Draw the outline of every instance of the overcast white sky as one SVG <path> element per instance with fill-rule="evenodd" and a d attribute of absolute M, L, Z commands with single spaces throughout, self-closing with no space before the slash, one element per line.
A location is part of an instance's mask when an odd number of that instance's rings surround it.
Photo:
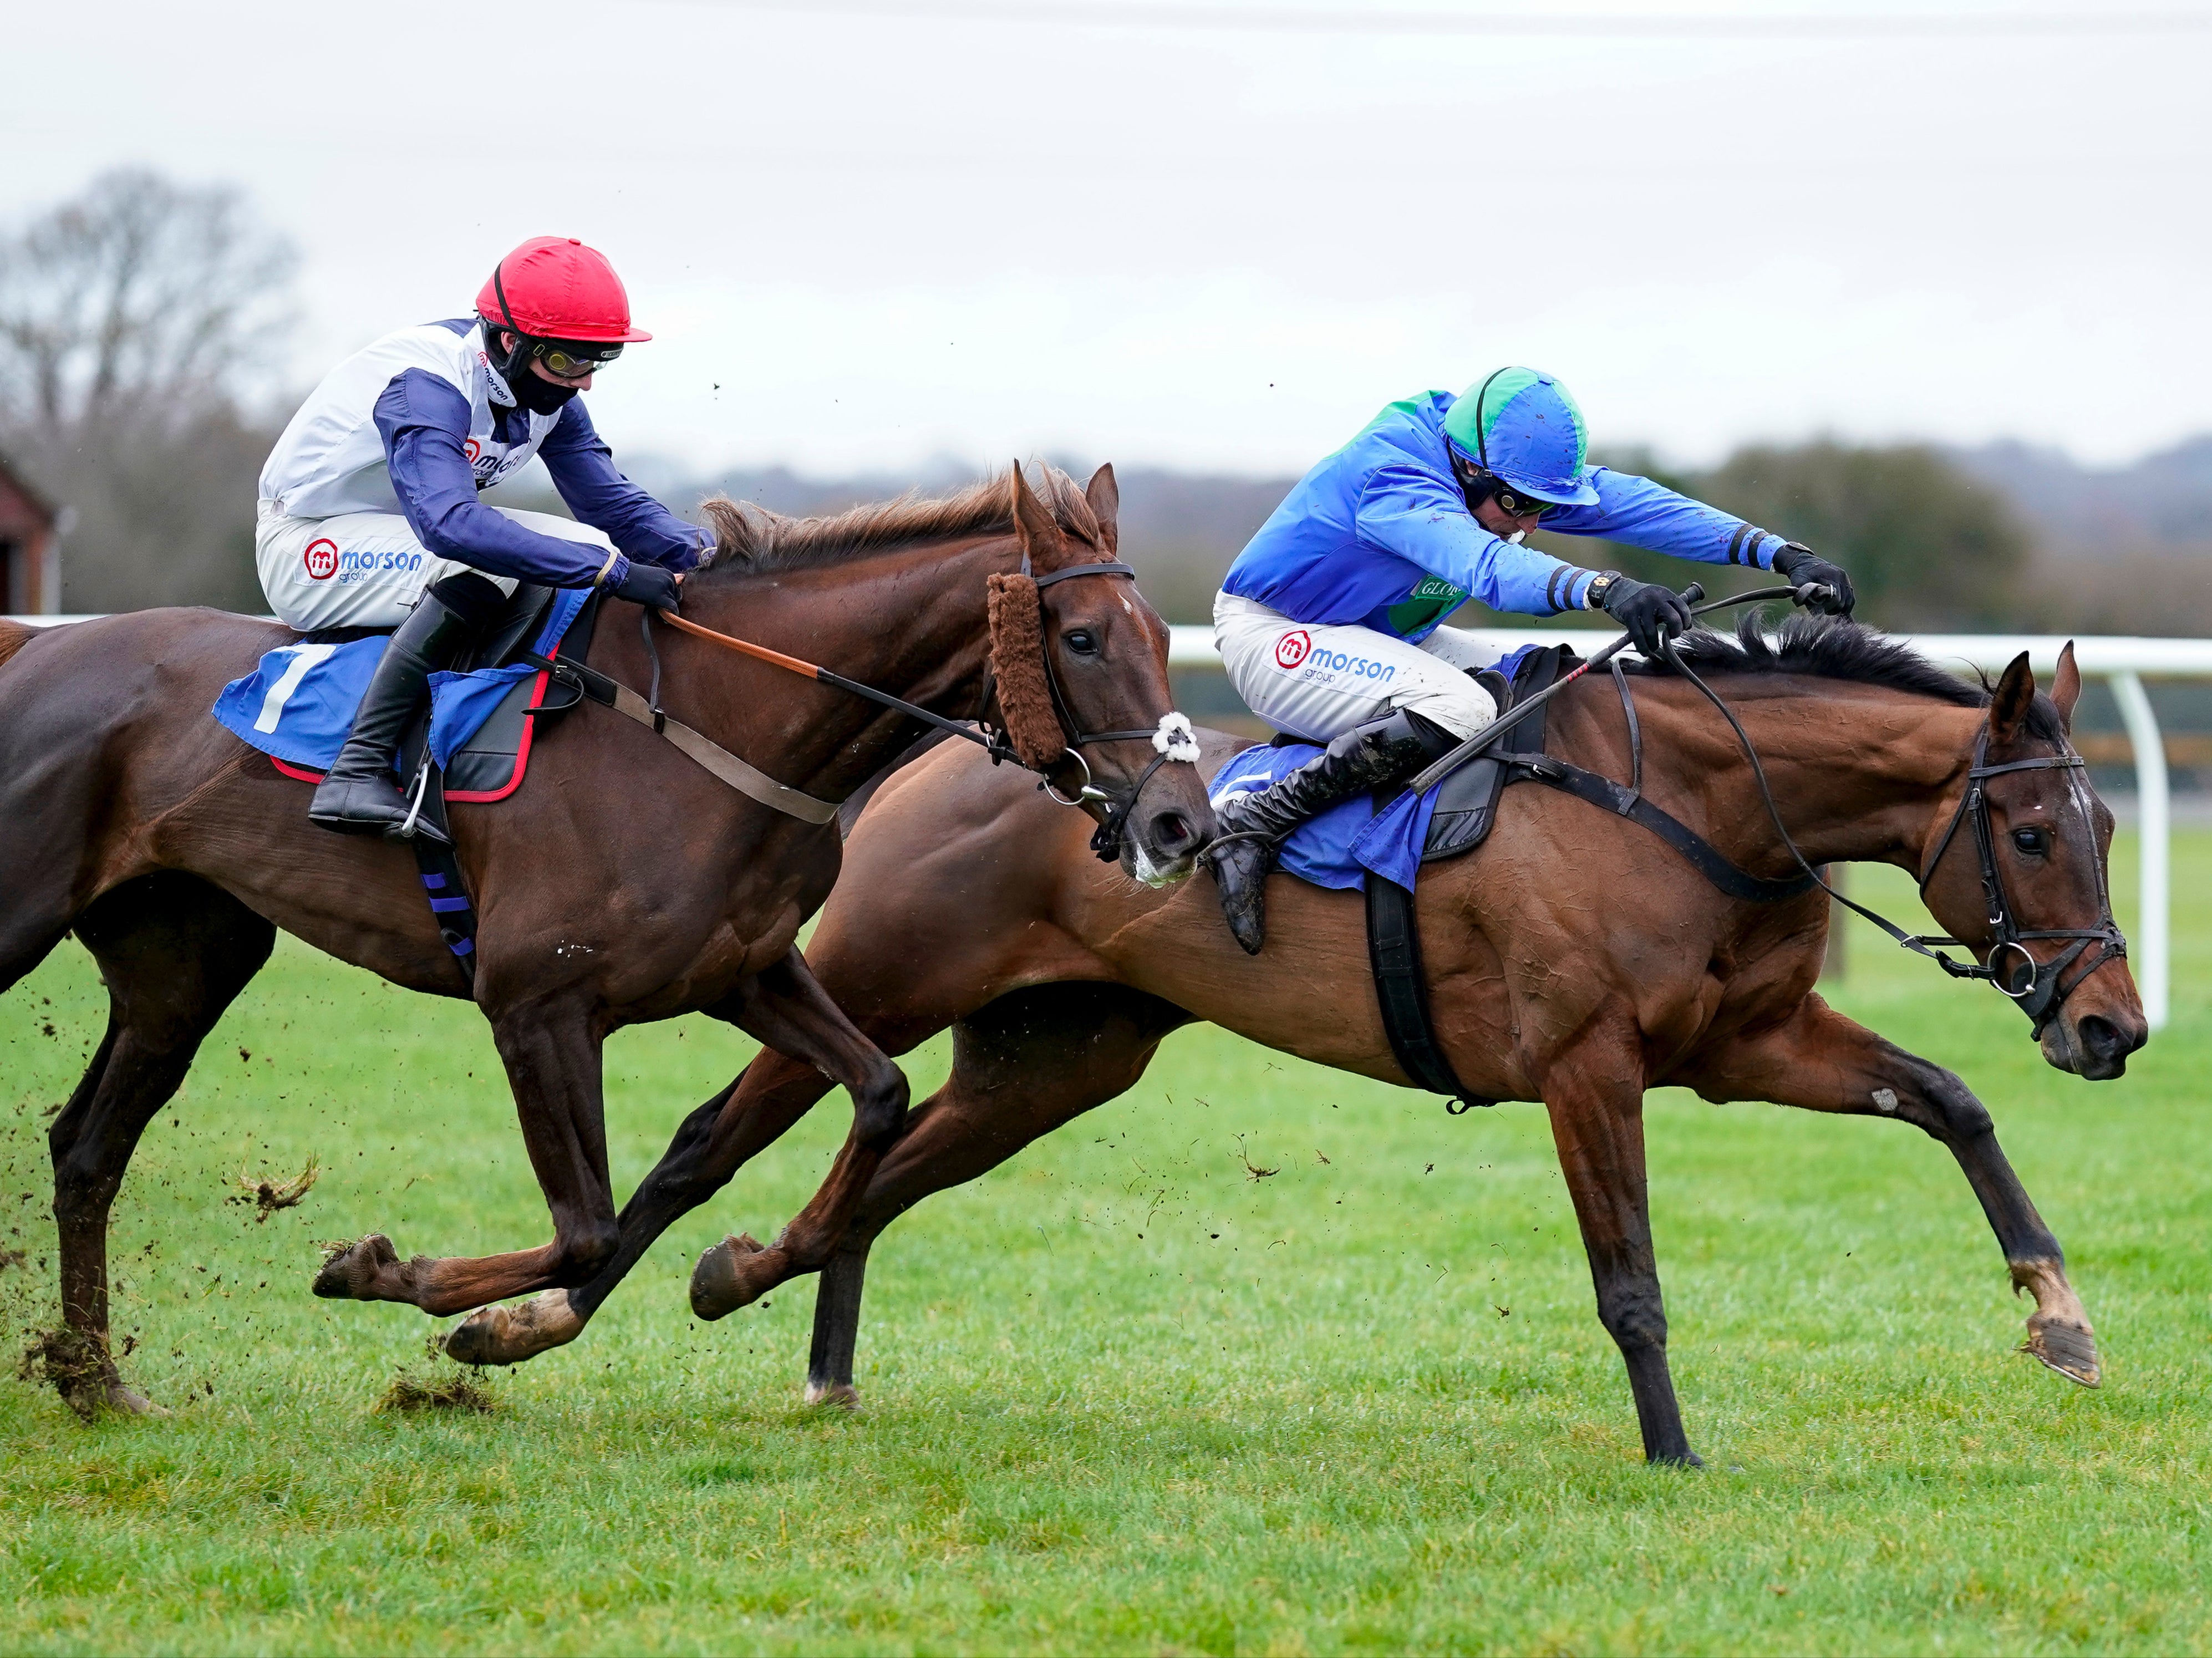
<path fill-rule="evenodd" d="M 1694 462 L 1747 439 L 2014 436 L 2121 460 L 2212 427 L 2209 31 L 1753 38 L 1425 33 L 1391 25 L 1420 0 L 1397 0 L 1370 28 L 1303 29 L 1269 3 L 1237 27 L 1146 27 L 1139 3 L 767 7 L 718 0 L 477 8 L 416 3 L 179 5 L 165 3 L 15 9 L 0 125 L 0 216 L 36 210 L 123 161 L 239 184 L 306 252 L 301 379 L 394 325 L 465 312 L 496 255 L 530 234 L 578 234 L 613 258 L 655 343 L 632 349 L 590 398 L 600 428 L 623 450 L 838 471 L 1038 452 L 1244 471 L 1301 471 L 1390 398 L 1522 361 L 1561 374 L 1602 440 L 1641 440 Z M 1710 15 L 1765 20 L 2011 9 L 1713 0 Z M 1509 5 L 1435 5 L 1453 17 L 1680 16 L 1694 4 Z M 2081 0 L 2042 0 L 2033 15 L 2114 15 Z"/>

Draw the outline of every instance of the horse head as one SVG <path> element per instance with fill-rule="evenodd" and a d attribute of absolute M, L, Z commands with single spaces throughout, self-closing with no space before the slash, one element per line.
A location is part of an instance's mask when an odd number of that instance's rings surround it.
<path fill-rule="evenodd" d="M 1060 497 L 1048 504 L 1016 465 L 1010 475 L 1013 522 L 1022 556 L 1022 570 L 989 578 L 992 666 L 1001 724 L 1018 757 L 1046 775 L 1058 798 L 1079 801 L 1101 826 L 1091 844 L 1103 859 L 1117 860 L 1133 878 L 1157 886 L 1185 878 L 1215 830 L 1190 721 L 1175 710 L 1168 667 L 1170 631 L 1118 559 L 1118 490 L 1110 465 L 1101 467 L 1081 493 L 1063 475 L 1048 470 L 1044 484 Z"/>
<path fill-rule="evenodd" d="M 2081 681 L 2069 641 L 2062 653 L 2051 695 L 2039 695 L 2026 652 L 2013 660 L 1993 689 L 1954 811 L 1934 820 L 1942 828 L 1922 865 L 1923 893 L 1932 912 L 1983 963 L 1997 987 L 2023 1006 L 2048 1064 L 2092 1080 L 2121 1076 L 2128 1056 L 2147 1041 L 2148 1023 L 2111 909 L 2108 862 L 2115 820 L 2092 788 L 2068 735 Z"/>

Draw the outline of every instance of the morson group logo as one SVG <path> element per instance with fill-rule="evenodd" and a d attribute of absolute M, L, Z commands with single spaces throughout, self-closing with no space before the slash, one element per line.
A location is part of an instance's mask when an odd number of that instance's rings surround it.
<path fill-rule="evenodd" d="M 303 564 L 309 579 L 319 581 L 328 580 L 337 573 L 339 566 L 339 551 L 335 542 L 327 537 L 319 537 L 310 542 L 304 551 Z"/>
<path fill-rule="evenodd" d="M 1306 630 L 1299 629 L 1285 635 L 1278 641 L 1274 649 L 1275 659 L 1279 667 L 1285 671 L 1294 670 L 1304 661 L 1313 646 L 1310 635 Z"/>

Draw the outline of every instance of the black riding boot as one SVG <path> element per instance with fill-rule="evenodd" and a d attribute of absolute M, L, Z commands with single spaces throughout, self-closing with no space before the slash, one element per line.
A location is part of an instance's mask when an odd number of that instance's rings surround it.
<path fill-rule="evenodd" d="M 428 590 L 392 637 L 364 694 L 349 738 L 312 799 L 309 817 L 316 825 L 338 832 L 396 834 L 409 817 L 409 803 L 398 786 L 394 766 L 398 751 L 426 694 L 430 673 L 449 665 L 475 632 L 474 623 Z M 434 826 L 418 817 L 413 832 L 441 841 L 446 839 Z"/>
<path fill-rule="evenodd" d="M 1356 728 L 1332 741 L 1323 753 L 1259 793 L 1233 798 L 1215 812 L 1223 835 L 1251 833 L 1265 838 L 1217 841 L 1206 855 L 1213 870 L 1223 913 L 1237 943 L 1249 954 L 1258 955 L 1265 939 L 1264 884 L 1281 841 L 1304 820 L 1358 794 L 1401 782 L 1457 745 L 1458 738 L 1416 712 L 1399 709 L 1384 720 Z"/>

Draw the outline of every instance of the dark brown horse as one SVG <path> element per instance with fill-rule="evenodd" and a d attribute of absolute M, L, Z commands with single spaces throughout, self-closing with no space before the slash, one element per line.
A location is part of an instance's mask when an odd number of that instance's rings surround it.
<path fill-rule="evenodd" d="M 800 1271 L 823 1270 L 808 1395 L 849 1400 L 864 1264 L 875 1236 L 924 1195 L 974 1177 L 1138 1080 L 1165 1033 L 1196 1017 L 1321 1063 L 1405 1084 L 1378 1017 L 1358 896 L 1275 879 L 1270 948 L 1249 959 L 1229 938 L 1206 882 L 1164 893 L 1101 878 L 1073 829 L 957 746 L 945 746 L 890 776 L 860 816 L 809 954 L 822 982 L 871 1037 L 895 1054 L 952 1026 L 954 1070 L 881 1162 L 853 1140 L 820 1193 L 769 1248 L 732 1238 L 702 1255 L 691 1282 L 695 1310 L 717 1317 Z M 1600 1317 L 1624 1353 L 1648 1457 L 1693 1462 L 1674 1398 L 1646 1194 L 1641 1100 L 1650 1086 L 1682 1084 L 1716 1102 L 1753 1100 L 1901 1120 L 1930 1133 L 1955 1156 L 1998 1236 L 2015 1285 L 2033 1293 L 2030 1351 L 2081 1383 L 2097 1380 L 2094 1339 L 2052 1237 L 1998 1147 L 1988 1112 L 1958 1078 L 1834 1013 L 1814 991 L 1830 917 L 1821 892 L 1765 905 L 1726 898 L 1644 829 L 1547 788 L 1509 790 L 1491 840 L 1476 855 L 1428 869 L 1417 896 L 1437 1033 L 1458 1075 L 1476 1095 L 1545 1103 L 1593 1270 Z M 1784 821 L 1815 862 L 1885 861 L 1924 875 L 1932 911 L 1982 958 L 1996 952 L 1972 829 L 1959 829 L 1971 783 L 1985 789 L 1989 853 L 2027 952 L 2047 965 L 2069 947 L 2035 932 L 2109 925 L 2104 874 L 2112 819 L 2069 767 L 2065 730 L 2080 685 L 2069 650 L 2050 699 L 2038 695 L 2024 656 L 1987 695 L 1862 629 L 1790 623 L 1776 646 L 1754 633 L 1693 635 L 1687 654 L 1735 709 L 1765 763 Z M 1790 874 L 1735 735 L 1692 686 L 1669 676 L 1635 675 L 1648 795 L 1758 875 Z M 695 1117 L 624 1212 L 621 1260 L 809 1108 L 827 1085 L 801 1061 L 763 1053 L 707 1124 Z M 2066 993 L 2039 1035 L 2049 1063 L 2093 1079 L 2118 1076 L 2147 1028 L 2124 959 L 2077 955 Z M 1550 751 L 1617 778 L 1629 775 L 1629 733 L 1613 686 L 1583 680 L 1552 702 Z M 588 1309 L 612 1288 L 606 1273 L 575 1294 Z M 1224 737 L 1208 742 L 1209 772 L 1235 746 Z"/>
<path fill-rule="evenodd" d="M 0 640 L 0 988 L 16 981 L 73 930 L 95 956 L 112 998 L 108 1032 L 51 1135 L 64 1321 L 82 1344 L 73 1404 L 144 1409 L 109 1357 L 106 1234 L 109 1210 L 140 1133 L 179 1084 L 202 1038 L 269 956 L 276 927 L 409 987 L 454 997 L 471 993 L 426 908 L 414 859 L 400 844 L 329 835 L 308 825 L 305 793 L 208 715 L 219 688 L 292 635 L 273 625 L 206 611 L 155 610 Z M 368 1236 L 325 1266 L 318 1294 L 407 1302 L 438 1315 L 592 1277 L 617 1243 L 602 1117 L 601 1043 L 617 1027 L 703 1010 L 819 1068 L 853 1094 L 857 1144 L 894 1139 L 908 1109 L 905 1078 L 821 992 L 793 942 L 839 875 L 839 830 L 757 805 L 643 728 L 586 704 L 548 730 L 532 756 L 529 786 L 509 805 L 455 809 L 459 857 L 479 910 L 474 997 L 490 1023 L 555 1228 L 551 1243 L 492 1257 L 400 1260 L 383 1236 Z M 1079 778 L 1048 686 L 1070 726 L 1095 732 L 1154 729 L 1170 711 L 1165 628 L 1125 579 L 1052 580 L 1052 574 L 1114 557 L 1117 497 L 1109 469 L 1085 492 L 1055 472 L 1035 492 L 1019 473 L 941 501 L 903 501 L 814 522 L 718 509 L 719 552 L 684 585 L 686 618 L 824 665 L 945 714 L 972 716 L 997 683 L 1011 738 L 1073 793 Z M 784 784 L 830 801 L 853 794 L 923 729 L 912 718 L 664 628 L 660 648 L 665 711 Z M 1182 872 L 1212 828 L 1197 772 L 1126 736 L 1089 750 L 1101 799 L 1120 807 L 1149 772 L 1121 853 L 1133 876 Z M 636 689 L 651 678 L 635 610 L 611 602 L 588 652 L 588 666 Z"/>

